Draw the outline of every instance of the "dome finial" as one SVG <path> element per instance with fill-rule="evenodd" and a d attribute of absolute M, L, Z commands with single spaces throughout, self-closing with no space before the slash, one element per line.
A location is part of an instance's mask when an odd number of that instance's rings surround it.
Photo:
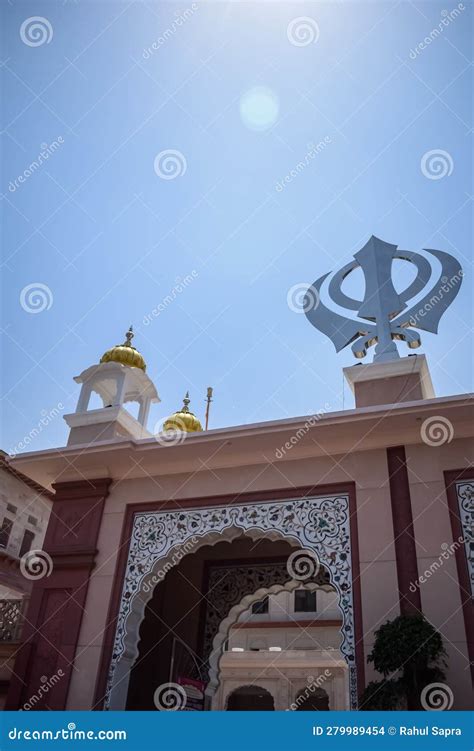
<path fill-rule="evenodd" d="M 122 346 L 127 346 L 131 347 L 132 345 L 132 339 L 134 338 L 133 327 L 134 326 L 130 325 L 129 330 L 125 333 L 126 340 Z"/>
<path fill-rule="evenodd" d="M 146 364 L 143 357 L 132 344 L 132 340 L 134 336 L 133 330 L 133 326 L 131 325 L 125 335 L 125 341 L 121 344 L 116 345 L 110 349 L 106 351 L 100 360 L 100 363 L 113 362 L 117 362 L 123 365 L 127 365 L 133 367 L 137 367 L 145 371 L 146 369 Z"/>
<path fill-rule="evenodd" d="M 171 415 L 165 421 L 163 427 L 164 432 L 171 431 L 178 431 L 190 433 L 193 432 L 202 432 L 202 426 L 199 420 L 189 409 L 190 399 L 188 390 L 183 399 L 183 405 L 179 411 Z"/>

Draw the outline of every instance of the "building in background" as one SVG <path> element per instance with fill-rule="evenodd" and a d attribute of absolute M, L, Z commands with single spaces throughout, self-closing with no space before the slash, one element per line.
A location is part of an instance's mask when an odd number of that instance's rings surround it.
<path fill-rule="evenodd" d="M 342 621 L 336 593 L 327 584 L 305 586 L 303 582 L 301 586 L 265 596 L 240 615 L 235 625 L 230 628 L 229 637 L 219 664 L 220 680 L 214 707 L 219 710 L 232 709 L 248 710 L 260 708 L 267 698 L 268 709 L 281 710 L 291 709 L 304 710 L 348 709 L 348 673 L 346 661 L 340 651 Z"/>
<path fill-rule="evenodd" d="M 41 550 L 52 506 L 51 493 L 12 466 L 5 452 L 0 452 L 0 704 L 4 702 L 16 653 L 19 645 L 24 615 L 33 583 L 33 579 L 25 575 L 25 570 L 22 564 L 33 550 Z"/>

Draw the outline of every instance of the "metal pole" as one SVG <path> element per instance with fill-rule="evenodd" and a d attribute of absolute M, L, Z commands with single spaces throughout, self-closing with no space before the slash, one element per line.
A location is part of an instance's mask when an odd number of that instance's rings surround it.
<path fill-rule="evenodd" d="M 207 387 L 207 404 L 205 418 L 205 428 L 206 432 L 208 430 L 209 416 L 210 404 L 212 400 L 213 392 L 213 388 L 211 387 Z"/>

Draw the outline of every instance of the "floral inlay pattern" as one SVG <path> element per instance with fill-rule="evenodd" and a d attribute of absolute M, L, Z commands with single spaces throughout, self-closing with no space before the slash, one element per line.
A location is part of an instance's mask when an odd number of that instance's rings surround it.
<path fill-rule="evenodd" d="M 341 651 L 349 666 L 351 706 L 357 708 L 357 691 L 349 513 L 349 500 L 347 495 L 298 498 L 289 500 L 163 512 L 138 512 L 135 516 L 131 538 L 107 688 L 106 707 L 114 684 L 114 673 L 123 655 L 137 654 L 138 629 L 136 619 L 143 614 L 144 605 L 151 595 L 155 572 L 170 571 L 174 554 L 184 545 L 189 549 L 190 540 L 195 540 L 193 551 L 202 545 L 209 544 L 209 536 L 219 539 L 232 539 L 236 530 L 251 534 L 255 538 L 269 536 L 275 539 L 290 539 L 301 547 L 311 549 L 329 574 L 330 583 L 339 593 L 339 604 L 343 617 Z"/>
<path fill-rule="evenodd" d="M 464 481 L 456 483 L 456 489 L 463 536 L 472 594 L 474 597 L 474 480 L 470 481 Z"/>

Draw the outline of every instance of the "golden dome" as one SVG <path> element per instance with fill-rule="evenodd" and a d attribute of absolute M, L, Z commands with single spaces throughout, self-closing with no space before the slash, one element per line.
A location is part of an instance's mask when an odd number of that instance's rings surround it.
<path fill-rule="evenodd" d="M 117 362 L 127 366 L 141 368 L 144 372 L 146 369 L 146 364 L 144 358 L 138 350 L 132 346 L 131 342 L 134 335 L 132 325 L 126 334 L 126 341 L 121 345 L 117 345 L 106 351 L 100 360 L 100 363 L 113 362 Z"/>
<path fill-rule="evenodd" d="M 188 406 L 190 402 L 189 395 L 188 391 L 183 401 L 183 407 L 178 411 L 167 418 L 163 426 L 163 431 L 175 431 L 177 430 L 189 433 L 203 431 L 202 426 L 198 418 L 190 411 Z"/>

